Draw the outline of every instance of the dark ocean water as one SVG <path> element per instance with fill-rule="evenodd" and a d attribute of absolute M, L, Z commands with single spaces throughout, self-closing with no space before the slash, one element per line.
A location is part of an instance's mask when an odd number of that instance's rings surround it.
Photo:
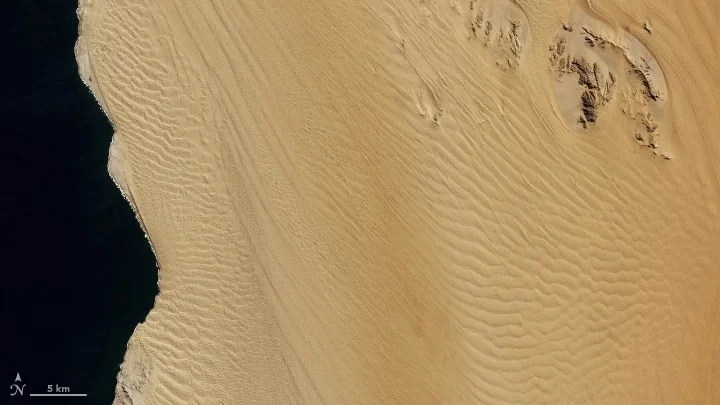
<path fill-rule="evenodd" d="M 132 211 L 110 179 L 106 167 L 112 127 L 96 102 L 79 78 L 73 48 L 77 35 L 76 0 L 12 0 L 2 5 L 3 35 L 0 56 L 4 59 L 0 87 L 2 156 L 2 279 L 0 283 L 2 303 L 2 343 L 0 403 L 111 404 L 117 373 L 133 328 L 146 317 L 157 293 L 157 273 L 155 260 Z M 71 393 L 88 393 L 88 398 L 28 398 L 28 393 L 44 393 L 51 384 L 69 388 Z M 9 391 L 18 372 L 25 384 L 24 395 L 11 397 Z"/>

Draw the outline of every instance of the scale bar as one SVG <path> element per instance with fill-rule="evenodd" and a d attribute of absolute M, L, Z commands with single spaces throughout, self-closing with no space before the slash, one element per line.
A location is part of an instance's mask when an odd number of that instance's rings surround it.
<path fill-rule="evenodd" d="M 65 393 L 58 393 L 42 394 L 32 393 L 28 396 L 35 397 L 87 397 L 87 394 Z"/>

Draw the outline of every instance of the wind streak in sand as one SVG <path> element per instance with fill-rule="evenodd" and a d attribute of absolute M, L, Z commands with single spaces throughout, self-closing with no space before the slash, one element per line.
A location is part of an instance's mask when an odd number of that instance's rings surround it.
<path fill-rule="evenodd" d="M 96 0 L 82 4 L 82 34 L 95 89 L 115 124 L 114 163 L 156 249 L 162 290 L 146 322 L 135 330 L 118 382 L 116 404 L 248 403 L 271 404 L 683 403 L 719 403 L 720 268 L 720 140 L 712 135 L 720 125 L 718 58 L 712 51 L 720 31 L 708 17 L 713 2 L 609 1 L 583 8 L 564 1 L 456 0 L 197 2 L 134 0 Z M 638 121 L 637 113 L 651 112 L 663 132 L 659 147 Z M 673 151 L 671 163 L 642 152 L 637 142 Z M 642 56 L 652 73 L 637 64 Z"/>

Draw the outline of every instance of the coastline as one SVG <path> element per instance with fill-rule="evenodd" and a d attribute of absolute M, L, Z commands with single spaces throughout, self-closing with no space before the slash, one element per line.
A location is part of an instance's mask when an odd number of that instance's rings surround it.
<path fill-rule="evenodd" d="M 141 398 L 134 398 L 133 388 L 144 385 L 144 381 L 136 382 L 135 377 L 145 375 L 147 371 L 136 371 L 137 368 L 143 369 L 142 361 L 134 362 L 132 339 L 145 322 L 155 306 L 155 302 L 160 293 L 160 284 L 159 280 L 160 268 L 157 253 L 130 191 L 128 170 L 123 163 L 122 150 L 118 145 L 119 139 L 116 134 L 116 125 L 105 103 L 101 90 L 93 72 L 91 60 L 85 41 L 85 34 L 83 26 L 87 8 L 92 5 L 93 0 L 79 0 L 77 11 L 78 23 L 78 35 L 74 50 L 78 68 L 78 75 L 112 126 L 113 132 L 108 150 L 107 173 L 115 186 L 134 214 L 137 224 L 142 231 L 155 259 L 157 293 L 153 299 L 153 303 L 143 320 L 136 324 L 126 344 L 122 362 L 117 367 L 115 393 L 113 403 L 134 404 L 138 405 L 143 404 Z M 123 395 L 129 399 L 123 400 Z M 135 351 L 141 351 L 137 347 Z"/>

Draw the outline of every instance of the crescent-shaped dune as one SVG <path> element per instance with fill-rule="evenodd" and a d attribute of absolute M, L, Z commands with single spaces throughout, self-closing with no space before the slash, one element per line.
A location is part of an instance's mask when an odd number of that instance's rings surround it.
<path fill-rule="evenodd" d="M 81 35 L 76 48 L 81 74 L 115 125 L 108 169 L 139 217 L 158 259 L 160 291 L 154 308 L 133 335 L 117 380 L 116 404 L 720 404 L 720 3 L 714 0 L 594 0 L 587 3 L 559 0 L 201 0 L 80 0 Z"/>

